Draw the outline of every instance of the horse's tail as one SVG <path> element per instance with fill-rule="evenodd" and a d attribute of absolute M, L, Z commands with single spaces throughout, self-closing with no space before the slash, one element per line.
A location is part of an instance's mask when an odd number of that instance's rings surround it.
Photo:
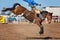
<path fill-rule="evenodd" d="M 14 8 L 14 10 L 17 5 L 22 6 L 18 3 L 15 3 L 12 8 Z"/>
<path fill-rule="evenodd" d="M 4 12 L 10 10 L 8 11 L 14 10 L 17 5 L 22 6 L 18 3 L 15 3 L 12 8 L 4 8 L 2 11 Z"/>

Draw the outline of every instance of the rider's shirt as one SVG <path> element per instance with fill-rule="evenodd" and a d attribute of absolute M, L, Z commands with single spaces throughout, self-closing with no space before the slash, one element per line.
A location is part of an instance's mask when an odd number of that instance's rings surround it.
<path fill-rule="evenodd" d="M 23 0 L 26 2 L 31 6 L 34 5 L 38 5 L 38 3 L 37 3 L 33 0 Z"/>

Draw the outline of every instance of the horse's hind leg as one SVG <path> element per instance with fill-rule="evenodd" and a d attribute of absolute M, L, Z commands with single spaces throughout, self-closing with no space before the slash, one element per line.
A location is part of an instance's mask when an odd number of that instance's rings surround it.
<path fill-rule="evenodd" d="M 40 26 L 40 33 L 39 31 L 40 35 L 44 33 L 44 29 L 42 23 Z"/>

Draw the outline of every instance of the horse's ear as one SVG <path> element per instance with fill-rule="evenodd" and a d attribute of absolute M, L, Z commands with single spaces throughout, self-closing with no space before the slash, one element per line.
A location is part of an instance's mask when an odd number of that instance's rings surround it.
<path fill-rule="evenodd" d="M 53 14 L 52 12 L 51 14 Z"/>
<path fill-rule="evenodd" d="M 52 12 L 51 15 L 53 14 Z"/>

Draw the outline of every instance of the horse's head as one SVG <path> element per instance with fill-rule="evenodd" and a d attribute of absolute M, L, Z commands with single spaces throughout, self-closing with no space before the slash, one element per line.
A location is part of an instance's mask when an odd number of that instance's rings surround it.
<path fill-rule="evenodd" d="M 51 24 L 52 18 L 52 14 L 54 14 L 47 11 L 42 11 L 41 13 L 45 19 L 46 17 L 49 24 L 50 22 Z"/>
<path fill-rule="evenodd" d="M 52 19 L 52 15 L 53 13 L 48 12 L 47 17 L 48 24 L 49 23 L 51 23 Z"/>

